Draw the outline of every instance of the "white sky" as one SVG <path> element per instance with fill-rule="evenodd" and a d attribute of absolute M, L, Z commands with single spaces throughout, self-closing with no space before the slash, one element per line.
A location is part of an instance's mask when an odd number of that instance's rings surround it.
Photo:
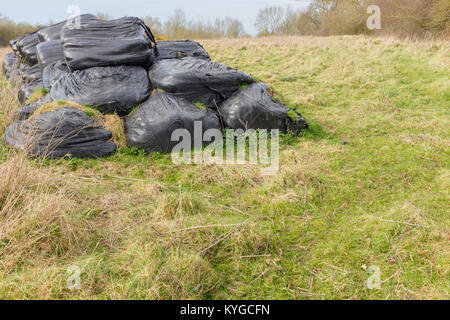
<path fill-rule="evenodd" d="M 7 17 L 17 22 L 27 22 L 32 24 L 47 23 L 50 21 L 57 22 L 64 20 L 69 16 L 67 9 L 69 5 L 78 5 L 81 9 L 82 13 L 106 13 L 114 18 L 118 18 L 124 16 L 140 16 L 138 17 L 151 16 L 158 17 L 163 23 L 178 8 L 184 10 L 188 19 L 211 21 L 218 17 L 230 16 L 241 20 L 245 26 L 246 32 L 254 35 L 256 32 L 254 25 L 256 15 L 258 11 L 268 5 L 289 6 L 295 9 L 300 8 L 306 8 L 309 1 L 287 0 L 124 0 L 46 0 L 42 1 L 34 0 L 2 0 L 0 7 L 0 15 Z"/>

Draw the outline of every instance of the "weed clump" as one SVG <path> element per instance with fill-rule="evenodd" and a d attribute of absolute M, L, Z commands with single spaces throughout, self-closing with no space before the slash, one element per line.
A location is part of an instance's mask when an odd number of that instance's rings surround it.
<path fill-rule="evenodd" d="M 38 116 L 44 113 L 48 112 L 55 111 L 58 109 L 66 107 L 70 107 L 78 109 L 84 112 L 85 114 L 94 119 L 100 119 L 102 118 L 102 114 L 97 110 L 89 106 L 84 106 L 77 104 L 76 103 L 67 101 L 60 100 L 58 101 L 54 101 L 43 105 L 37 109 L 29 119 L 30 120 L 34 119 Z"/>
<path fill-rule="evenodd" d="M 27 105 L 37 101 L 44 97 L 44 96 L 48 94 L 48 90 L 44 88 L 38 88 L 40 89 L 36 89 L 29 98 L 25 101 L 25 105 Z"/>

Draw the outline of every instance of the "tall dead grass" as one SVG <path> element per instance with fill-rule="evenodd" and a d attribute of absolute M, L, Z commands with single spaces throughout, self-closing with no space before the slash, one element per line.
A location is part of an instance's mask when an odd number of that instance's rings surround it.
<path fill-rule="evenodd" d="M 62 252 L 77 251 L 81 248 L 76 244 L 87 235 L 86 227 L 81 224 L 70 216 L 70 211 L 78 206 L 75 195 L 63 177 L 54 168 L 45 168 L 42 161 L 31 161 L 25 152 L 16 152 L 7 147 L 2 142 L 0 149 L 3 160 L 0 165 L 0 272 L 8 272 L 27 263 L 39 265 L 44 260 L 39 257 L 52 255 L 56 256 Z M 18 107 L 17 95 L 18 85 L 7 83 L 3 76 L 1 76 L 0 95 L 0 133 L 2 138 L 7 127 L 11 122 L 11 116 Z M 2 49 L 0 53 L 2 62 L 4 54 L 8 52 L 8 49 Z"/>

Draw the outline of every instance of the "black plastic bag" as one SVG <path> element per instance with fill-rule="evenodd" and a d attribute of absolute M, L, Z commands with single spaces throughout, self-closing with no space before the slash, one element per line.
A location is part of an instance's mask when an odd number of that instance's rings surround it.
<path fill-rule="evenodd" d="M 25 63 L 21 63 L 19 67 L 19 73 L 25 83 L 33 82 L 42 78 L 42 72 L 38 64 L 31 66 Z"/>
<path fill-rule="evenodd" d="M 45 67 L 51 63 L 59 61 L 64 61 L 63 47 L 61 40 L 52 40 L 40 43 L 37 47 L 37 56 L 39 67 L 43 71 Z"/>
<path fill-rule="evenodd" d="M 71 101 L 83 105 L 89 105 L 97 109 L 103 113 L 116 113 L 120 116 L 127 115 L 136 106 L 143 102 L 150 96 L 151 88 L 147 74 L 145 69 L 135 66 L 118 66 L 114 67 L 96 67 L 70 73 L 63 73 L 61 76 L 53 85 L 50 92 L 53 100 L 60 100 Z"/>
<path fill-rule="evenodd" d="M 163 152 L 170 153 L 179 142 L 170 140 L 175 129 L 187 129 L 191 134 L 192 139 L 191 144 L 193 147 L 194 131 L 194 121 L 202 121 L 202 133 L 209 129 L 216 129 L 221 130 L 221 126 L 219 120 L 215 114 L 208 110 L 202 110 L 195 105 L 184 99 L 163 93 L 158 90 L 138 109 L 131 115 L 125 119 L 125 129 L 127 137 L 127 145 L 131 147 L 136 147 L 144 150 L 148 153 L 159 152 Z"/>
<path fill-rule="evenodd" d="M 36 65 L 38 61 L 37 60 L 36 48 L 39 43 L 38 37 L 37 36 L 37 32 L 35 32 L 26 35 L 18 40 L 16 44 L 15 45 L 21 57 L 28 65 L 32 66 Z"/>
<path fill-rule="evenodd" d="M 64 107 L 53 111 L 45 112 L 27 120 L 13 123 L 6 131 L 5 138 L 6 143 L 19 150 L 25 151 L 37 156 L 52 158 L 76 157 L 77 158 L 96 158 L 110 155 L 115 152 L 117 147 L 113 142 L 109 142 L 112 136 L 111 132 L 107 131 L 82 111 L 78 109 L 70 107 Z"/>
<path fill-rule="evenodd" d="M 9 44 L 11 48 L 16 55 L 18 54 L 17 43 L 22 37 L 18 37 L 18 38 L 13 39 L 9 41 Z"/>
<path fill-rule="evenodd" d="M 159 55 L 155 58 L 155 62 L 160 60 L 169 59 L 188 57 L 192 57 L 202 59 L 210 60 L 209 54 L 206 51 L 200 44 L 194 41 L 186 40 L 188 41 L 158 41 L 156 46 L 158 50 Z"/>
<path fill-rule="evenodd" d="M 19 109 L 15 110 L 13 114 L 12 119 L 13 122 L 20 121 L 24 121 L 28 119 L 39 107 L 45 104 L 52 102 L 52 100 L 49 94 L 47 94 L 37 101 L 21 107 Z"/>
<path fill-rule="evenodd" d="M 99 20 L 95 15 L 89 14 L 84 14 L 77 17 L 75 17 L 41 29 L 37 33 L 39 41 L 42 42 L 61 39 L 61 32 L 64 26 L 67 25 L 74 27 L 76 27 L 75 23 L 79 22 L 81 25 L 84 24 L 94 22 Z"/>
<path fill-rule="evenodd" d="M 291 132 L 297 134 L 308 127 L 306 122 L 299 113 L 273 100 L 269 92 L 269 87 L 263 83 L 255 83 L 244 89 L 237 92 L 229 99 L 224 102 L 219 108 L 219 112 L 226 126 L 233 129 L 267 129 L 265 130 L 278 129 L 284 133 Z"/>
<path fill-rule="evenodd" d="M 120 19 L 109 21 L 100 21 L 88 23 L 76 29 L 71 29 L 64 25 L 61 36 L 64 47 L 64 54 L 68 66 L 72 71 L 77 70 L 81 70 L 92 67 L 107 66 L 131 65 L 148 67 L 152 62 L 155 41 L 154 37 L 149 28 L 139 18 L 131 17 L 126 17 Z"/>
<path fill-rule="evenodd" d="M 253 83 L 252 77 L 244 73 L 221 64 L 202 59 L 198 59 L 190 57 L 179 59 L 171 59 L 161 60 L 154 64 L 149 72 L 150 80 L 154 87 L 158 88 L 177 96 L 182 97 L 191 102 L 200 102 L 209 107 L 214 109 L 233 94 L 241 85 Z"/>
<path fill-rule="evenodd" d="M 63 74 L 67 73 L 71 72 L 70 71 L 65 63 L 65 61 L 58 61 L 49 64 L 43 69 L 42 76 L 43 84 L 44 88 L 50 91 L 53 85 Z"/>
<path fill-rule="evenodd" d="M 18 66 L 18 61 L 17 57 L 15 53 L 7 53 L 4 57 L 2 68 L 3 74 L 6 75 L 7 78 L 11 77 L 10 76 Z"/>
<path fill-rule="evenodd" d="M 35 90 L 42 88 L 43 88 L 43 84 L 42 79 L 37 80 L 24 85 L 21 87 L 18 93 L 18 97 L 20 104 L 22 104 L 33 94 Z"/>

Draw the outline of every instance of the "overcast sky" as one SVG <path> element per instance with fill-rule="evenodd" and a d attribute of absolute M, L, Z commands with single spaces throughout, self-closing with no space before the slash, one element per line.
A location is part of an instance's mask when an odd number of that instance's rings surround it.
<path fill-rule="evenodd" d="M 183 9 L 189 19 L 201 19 L 204 21 L 213 20 L 218 17 L 230 16 L 241 20 L 245 26 L 246 32 L 254 35 L 256 32 L 254 25 L 256 15 L 258 11 L 268 5 L 290 6 L 295 9 L 307 7 L 309 1 L 285 0 L 46 0 L 42 1 L 32 0 L 2 0 L 2 5 L 0 5 L 0 15 L 7 17 L 17 22 L 27 22 L 33 24 L 46 24 L 50 21 L 57 22 L 68 18 L 67 9 L 69 5 L 78 5 L 81 9 L 82 13 L 105 13 L 115 18 L 126 16 L 152 16 L 160 18 L 164 22 L 178 8 Z"/>

